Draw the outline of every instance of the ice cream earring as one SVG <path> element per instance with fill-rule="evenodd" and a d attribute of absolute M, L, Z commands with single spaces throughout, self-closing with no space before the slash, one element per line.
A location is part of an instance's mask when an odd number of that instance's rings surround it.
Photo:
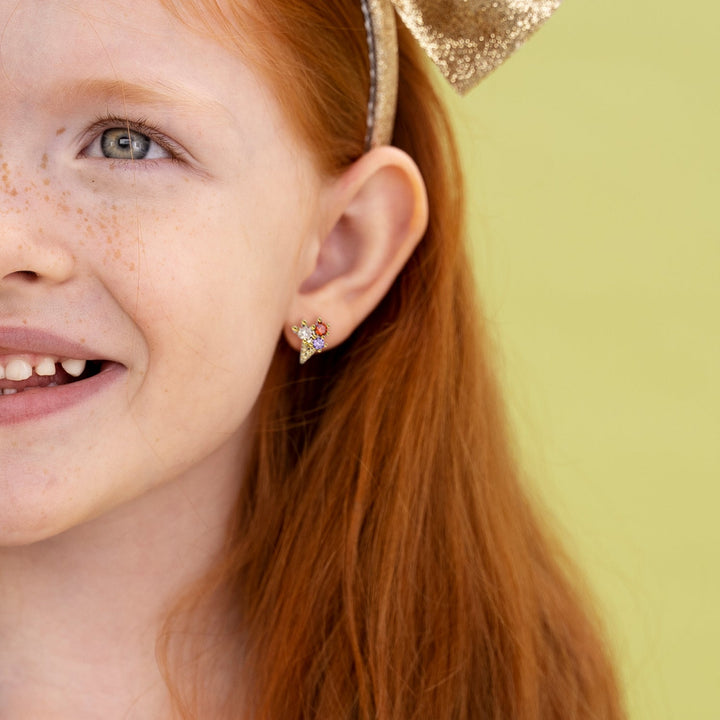
<path fill-rule="evenodd" d="M 303 319 L 300 326 L 292 326 L 292 331 L 301 339 L 302 345 L 301 344 L 299 363 L 303 364 L 314 354 L 322 352 L 327 346 L 327 337 L 329 330 L 329 326 L 319 317 L 316 322 L 310 326 Z"/>

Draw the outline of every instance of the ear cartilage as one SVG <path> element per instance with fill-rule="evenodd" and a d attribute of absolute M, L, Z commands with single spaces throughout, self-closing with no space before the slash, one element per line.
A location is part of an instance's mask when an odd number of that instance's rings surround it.
<path fill-rule="evenodd" d="M 299 363 L 303 364 L 316 353 L 321 353 L 327 346 L 327 342 L 326 338 L 329 331 L 329 325 L 320 318 L 317 318 L 317 322 L 310 326 L 303 319 L 300 326 L 292 326 L 292 330 L 301 339 L 302 345 L 301 344 Z"/>

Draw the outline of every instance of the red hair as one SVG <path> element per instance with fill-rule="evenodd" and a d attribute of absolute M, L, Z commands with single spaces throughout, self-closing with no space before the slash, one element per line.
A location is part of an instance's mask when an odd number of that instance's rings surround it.
<path fill-rule="evenodd" d="M 595 622 L 563 555 L 530 505 L 520 484 L 492 365 L 488 328 L 478 308 L 463 236 L 462 182 L 456 149 L 447 118 L 414 44 L 400 27 L 400 88 L 393 143 L 413 157 L 427 182 L 430 222 L 422 242 L 383 301 L 346 343 L 300 367 L 293 351 L 280 343 L 257 409 L 257 428 L 251 463 L 243 480 L 225 555 L 184 607 L 193 613 L 173 615 L 160 645 L 179 706 L 189 718 L 215 693 L 213 718 L 373 720 L 618 720 L 624 717 L 612 668 Z M 263 0 L 250 8 L 231 2 L 187 3 L 165 0 L 174 11 L 204 22 L 211 33 L 236 45 L 275 88 L 300 141 L 309 144 L 324 171 L 337 174 L 362 154 L 369 75 L 365 34 L 359 0 L 288 1 Z M 173 630 L 180 618 L 198 627 L 201 602 L 220 597 L 223 610 L 207 617 L 218 637 L 217 646 L 181 676 L 176 665 L 189 651 Z M 230 672 L 236 679 L 215 690 L 213 683 Z"/>

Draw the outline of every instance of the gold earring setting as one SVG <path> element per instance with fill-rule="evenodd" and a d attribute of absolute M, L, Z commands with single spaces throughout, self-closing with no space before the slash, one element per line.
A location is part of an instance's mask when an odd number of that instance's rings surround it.
<path fill-rule="evenodd" d="M 292 330 L 302 341 L 299 360 L 300 364 L 304 364 L 310 357 L 317 353 L 320 353 L 327 348 L 327 342 L 326 338 L 329 331 L 329 326 L 319 317 L 316 322 L 310 326 L 303 319 L 300 326 L 292 326 Z"/>

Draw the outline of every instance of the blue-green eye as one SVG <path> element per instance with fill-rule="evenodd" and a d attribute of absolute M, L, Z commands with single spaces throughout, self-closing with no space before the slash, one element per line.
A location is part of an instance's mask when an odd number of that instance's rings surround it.
<path fill-rule="evenodd" d="M 84 151 L 85 157 L 106 158 L 112 160 L 136 160 L 166 159 L 174 157 L 172 153 L 146 134 L 126 126 L 124 127 L 111 127 L 106 129 L 91 142 Z"/>
<path fill-rule="evenodd" d="M 148 153 L 152 142 L 150 138 L 140 133 L 123 128 L 113 128 L 105 131 L 101 137 L 101 148 L 104 156 L 110 159 L 144 159 Z"/>

